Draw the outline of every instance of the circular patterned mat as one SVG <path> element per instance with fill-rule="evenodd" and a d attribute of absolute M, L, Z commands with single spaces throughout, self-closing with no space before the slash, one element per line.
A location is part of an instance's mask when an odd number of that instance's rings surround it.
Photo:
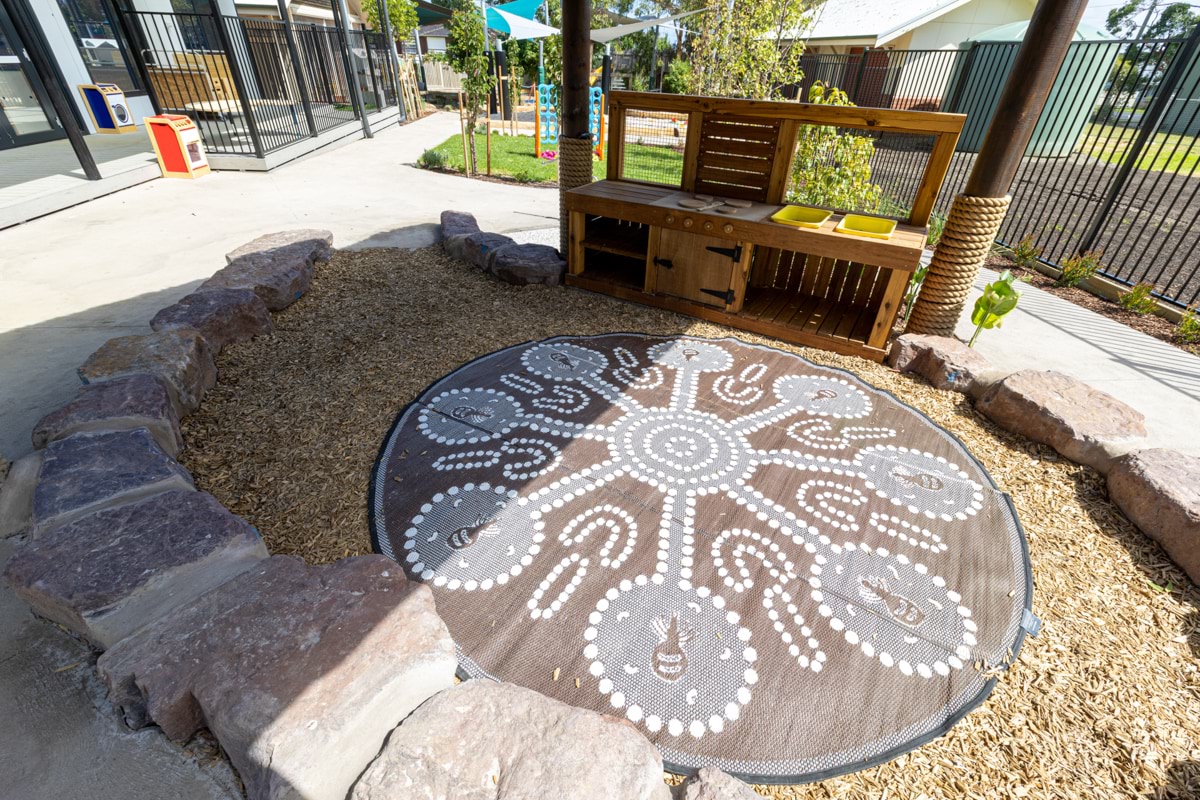
<path fill-rule="evenodd" d="M 715 766 L 755 782 L 802 782 L 871 766 L 938 736 L 983 699 L 1019 648 L 1032 587 L 1024 539 L 1011 505 L 957 440 L 912 409 L 850 375 L 783 352 L 738 341 L 615 334 L 560 338 L 520 345 L 479 358 L 436 383 L 400 414 L 381 451 L 371 486 L 372 533 L 376 549 L 403 564 L 410 577 L 430 584 L 468 676 L 512 681 L 577 706 L 627 718 L 657 745 L 673 771 Z"/>

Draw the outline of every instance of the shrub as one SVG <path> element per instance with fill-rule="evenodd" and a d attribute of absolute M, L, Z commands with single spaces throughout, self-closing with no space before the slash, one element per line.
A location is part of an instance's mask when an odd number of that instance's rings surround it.
<path fill-rule="evenodd" d="M 1018 266 L 1025 269 L 1034 269 L 1042 252 L 1042 248 L 1035 246 L 1033 235 L 1026 235 L 1020 239 L 1018 243 L 1011 248 L 1011 256 L 1014 263 Z"/>
<path fill-rule="evenodd" d="M 1055 282 L 1059 287 L 1073 287 L 1085 280 L 1094 276 L 1101 266 L 1099 259 L 1099 253 L 1089 252 L 1076 255 L 1064 260 L 1061 266 L 1061 273 Z"/>
<path fill-rule="evenodd" d="M 1120 306 L 1139 315 L 1143 315 L 1151 313 L 1157 309 L 1157 302 L 1153 296 L 1154 285 L 1150 283 L 1139 283 L 1129 291 L 1119 295 L 1118 302 Z"/>
<path fill-rule="evenodd" d="M 522 169 L 511 174 L 513 180 L 519 183 L 537 183 L 542 181 L 543 179 L 533 172 L 533 171 Z"/>
<path fill-rule="evenodd" d="M 1176 329 L 1176 338 L 1180 341 L 1187 344 L 1195 344 L 1200 343 L 1200 317 L 1197 316 L 1195 306 L 1190 306 L 1185 311 Z"/>
<path fill-rule="evenodd" d="M 692 79 L 691 63 L 681 58 L 676 58 L 669 65 L 662 78 L 662 92 L 670 94 L 686 94 Z"/>
<path fill-rule="evenodd" d="M 442 169 L 448 167 L 449 159 L 447 154 L 442 151 L 435 149 L 426 149 L 418 159 L 418 166 L 428 169 Z"/>
<path fill-rule="evenodd" d="M 945 216 L 936 212 L 931 215 L 928 227 L 927 241 L 927 245 L 932 247 L 937 245 L 944 231 L 946 220 Z"/>

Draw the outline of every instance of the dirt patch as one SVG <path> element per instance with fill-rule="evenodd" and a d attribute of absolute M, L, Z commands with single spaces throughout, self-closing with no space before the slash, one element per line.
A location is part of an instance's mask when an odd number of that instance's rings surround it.
<path fill-rule="evenodd" d="M 318 564 L 370 550 L 366 503 L 369 474 L 384 436 L 399 411 L 429 384 L 470 359 L 512 344 L 554 335 L 630 331 L 737 337 L 801 354 L 817 363 L 845 368 L 914 406 L 960 438 L 1013 500 L 1029 539 L 1035 585 L 1034 608 L 1046 623 L 1038 639 L 1027 639 L 1015 666 L 1002 676 L 992 696 L 946 735 L 894 761 L 856 774 L 801 787 L 757 787 L 763 795 L 779 798 L 1126 798 L 1200 797 L 1200 591 L 1108 501 L 1101 476 L 1043 447 L 1003 432 L 977 414 L 966 399 L 868 361 L 802 348 L 569 288 L 508 287 L 432 248 L 408 252 L 384 250 L 341 252 L 319 271 L 310 293 L 276 318 L 276 334 L 226 348 L 219 358 L 220 382 L 184 426 L 188 447 L 183 459 L 201 487 L 259 528 L 272 552 L 296 554 Z"/>
<path fill-rule="evenodd" d="M 1053 278 L 1036 270 L 1023 268 L 1017 265 L 1005 255 L 993 254 L 986 262 L 986 267 L 998 271 L 1009 270 L 1022 281 L 1096 313 L 1107 317 L 1194 355 L 1200 355 L 1200 343 L 1186 343 L 1178 337 L 1178 325 L 1164 318 L 1153 314 L 1138 314 L 1124 308 L 1115 302 L 1098 296 L 1081 288 L 1058 286 Z"/>

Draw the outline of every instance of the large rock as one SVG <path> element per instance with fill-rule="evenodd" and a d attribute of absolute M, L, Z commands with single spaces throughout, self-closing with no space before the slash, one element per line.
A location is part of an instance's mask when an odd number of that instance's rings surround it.
<path fill-rule="evenodd" d="M 665 800 L 671 795 L 662 779 L 662 764 L 659 752 L 626 721 L 567 705 L 516 685 L 477 680 L 465 682 L 430 699 L 392 733 L 380 755 L 355 786 L 351 800 L 443 800 L 541 800 L 545 798 L 570 798 L 574 800 Z"/>
<path fill-rule="evenodd" d="M 1058 372 L 1029 370 L 1015 373 L 992 385 L 977 401 L 978 410 L 1004 428 L 1050 446 L 1069 459 L 1107 473 L 1113 458 L 1129 451 L 1147 435 L 1143 415 L 1124 403 L 1072 377 Z"/>
<path fill-rule="evenodd" d="M 378 752 L 388 732 L 428 697 L 452 684 L 457 662 L 453 642 L 436 612 L 430 588 L 406 581 L 400 566 L 382 555 L 347 559 L 330 566 L 311 567 L 294 558 L 276 555 L 118 643 L 104 654 L 97 665 L 114 701 L 134 728 L 154 722 L 171 738 L 182 742 L 206 724 L 239 771 L 249 798 L 344 800 L 352 783 Z"/>
<path fill-rule="evenodd" d="M 1146 449 L 1130 453 L 1116 460 L 1107 476 L 1107 484 L 1110 497 L 1147 536 L 1159 542 L 1174 562 L 1180 566 L 1196 584 L 1200 586 L 1200 458 L 1167 449 Z"/>
<path fill-rule="evenodd" d="M 441 231 L 443 239 L 443 247 L 449 255 L 462 260 L 467 260 L 465 241 L 468 235 L 481 232 L 473 215 L 465 212 L 446 210 L 441 213 Z"/>
<path fill-rule="evenodd" d="M 41 466 L 43 454 L 39 451 L 26 455 L 12 464 L 7 477 L 0 489 L 0 539 L 27 531 L 31 525 L 33 496 Z"/>
<path fill-rule="evenodd" d="M 108 648 L 139 628 L 221 584 L 268 556 L 257 531 L 206 493 L 174 490 L 120 507 L 99 511 L 50 529 L 15 553 L 5 571 L 5 579 L 35 612 L 85 637 L 100 649 Z"/>
<path fill-rule="evenodd" d="M 983 356 L 955 338 L 915 334 L 904 334 L 894 341 L 888 356 L 888 364 L 900 372 L 917 373 L 939 389 L 950 390 L 977 397 L 1001 376 Z"/>
<path fill-rule="evenodd" d="M 32 520 L 35 535 L 41 535 L 51 526 L 65 523 L 97 510 L 130 502 L 162 492 L 177 489 L 191 490 L 193 486 L 189 473 L 165 453 L 145 428 L 130 431 L 101 433 L 78 433 L 50 444 L 45 448 L 42 465 L 32 499 Z"/>
<path fill-rule="evenodd" d="M 488 271 L 504 282 L 520 285 L 541 284 L 548 285 L 559 285 L 562 281 L 567 265 L 555 248 L 546 245 L 534 244 L 513 244 L 502 247 L 496 251 L 490 261 Z"/>
<path fill-rule="evenodd" d="M 10 467 L 10 463 L 6 457 L 0 452 L 0 484 L 1 486 L 8 475 Z"/>
<path fill-rule="evenodd" d="M 52 442 L 80 432 L 147 429 L 166 453 L 176 458 L 183 447 L 178 417 L 166 384 L 154 375 L 138 374 L 85 386 L 73 401 L 41 418 L 32 431 L 32 445 L 39 449 Z"/>
<path fill-rule="evenodd" d="M 322 230 L 296 230 L 276 233 L 260 237 L 227 254 L 228 265 L 199 287 L 201 291 L 220 288 L 247 289 L 254 291 L 271 311 L 279 311 L 293 303 L 307 291 L 311 283 L 316 262 L 329 259 L 331 253 L 332 233 Z"/>
<path fill-rule="evenodd" d="M 514 240 L 507 236 L 495 233 L 481 232 L 468 235 L 463 241 L 466 260 L 482 270 L 488 271 L 492 259 L 497 251 L 506 246 L 514 244 Z"/>
<path fill-rule="evenodd" d="M 227 345 L 273 332 L 274 328 L 269 311 L 263 301 L 251 289 L 213 289 L 189 294 L 175 304 L 158 311 L 149 324 L 154 331 L 192 328 L 199 331 L 217 353 Z"/>
<path fill-rule="evenodd" d="M 110 339 L 88 358 L 77 370 L 81 380 L 85 385 L 137 374 L 150 374 L 162 379 L 169 389 L 177 414 L 182 417 L 197 409 L 205 393 L 215 385 L 217 374 L 211 346 L 198 331 L 187 329 L 161 331 L 142 336 L 129 336 Z"/>
<path fill-rule="evenodd" d="M 678 796 L 680 800 L 760 800 L 760 796 L 745 783 L 716 768 L 706 767 L 700 769 L 682 785 Z"/>

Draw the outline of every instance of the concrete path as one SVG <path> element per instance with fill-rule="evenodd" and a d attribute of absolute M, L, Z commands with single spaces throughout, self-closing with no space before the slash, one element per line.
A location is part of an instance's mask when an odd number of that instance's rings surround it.
<path fill-rule="evenodd" d="M 1012 371 L 1023 369 L 1057 370 L 1080 379 L 1134 407 L 1146 416 L 1150 444 L 1200 455 L 1200 358 L 1029 285 L 1020 285 L 1022 296 L 1016 310 L 1006 317 L 1002 328 L 983 332 L 974 347 L 997 367 Z M 970 322 L 970 310 L 985 285 L 999 276 L 991 270 L 982 270 L 956 333 L 967 341 L 975 328 Z"/>
<path fill-rule="evenodd" d="M 324 150 L 268 174 L 219 172 L 196 181 L 157 180 L 0 232 L 0 451 L 12 459 L 30 450 L 29 431 L 40 416 L 69 400 L 79 385 L 73 370 L 109 337 L 146 332 L 149 318 L 224 265 L 224 253 L 263 233 L 302 226 L 332 229 L 337 247 L 364 247 L 403 244 L 423 245 L 434 241 L 440 210 L 455 207 L 472 211 L 485 229 L 501 231 L 540 227 L 557 219 L 558 201 L 556 190 L 477 181 L 419 170 L 412 165 L 423 151 L 460 130 L 456 114 L 440 113 L 409 125 L 384 129 L 372 140 L 355 140 L 335 150 Z"/>

